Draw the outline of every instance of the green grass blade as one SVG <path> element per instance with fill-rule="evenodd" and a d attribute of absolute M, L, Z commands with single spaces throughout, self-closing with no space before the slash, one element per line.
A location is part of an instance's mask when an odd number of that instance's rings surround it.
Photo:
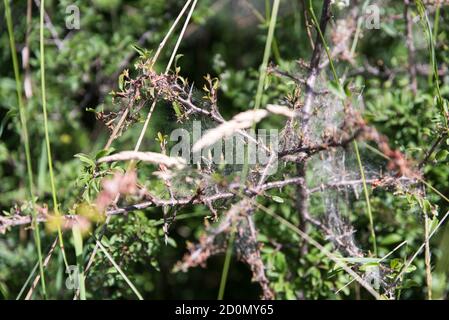
<path fill-rule="evenodd" d="M 336 82 L 339 87 L 340 90 L 342 90 L 342 86 L 341 86 L 339 78 L 336 71 L 330 51 L 324 36 L 320 27 L 320 25 L 317 18 L 313 8 L 312 2 L 313 1 L 309 0 L 309 9 L 312 19 L 313 24 L 314 24 L 321 39 L 327 56 L 329 60 L 330 67 L 334 77 L 334 81 Z"/>
<path fill-rule="evenodd" d="M 371 239 L 373 246 L 373 251 L 375 256 L 377 256 L 377 247 L 376 234 L 375 234 L 373 218 L 370 201 L 370 198 L 365 175 L 363 165 L 361 159 L 357 142 L 354 139 L 354 147 L 358 164 L 361 176 L 363 187 L 367 210 L 370 226 Z"/>
<path fill-rule="evenodd" d="M 131 281 L 129 279 L 122 270 L 117 264 L 109 253 L 101 243 L 101 242 L 97 240 L 96 242 L 97 244 L 112 264 L 132 290 L 135 293 L 139 300 L 143 300 L 143 298 L 142 296 Z"/>
<path fill-rule="evenodd" d="M 31 280 L 39 267 L 39 260 L 35 265 L 30 273 L 16 298 L 16 300 L 20 300 L 20 299 L 25 291 L 25 290 L 31 281 Z"/>
<path fill-rule="evenodd" d="M 289 221 L 282 217 L 277 214 L 271 210 L 256 202 L 257 207 L 264 212 L 278 221 L 289 229 L 297 234 L 306 241 L 313 246 L 318 249 L 324 254 L 338 266 L 348 273 L 351 276 L 362 286 L 375 298 L 378 300 L 384 300 L 384 297 L 380 295 L 374 288 L 354 271 L 338 256 L 334 254 L 319 243 L 311 237 L 306 233 L 302 231 L 297 227 Z"/>
<path fill-rule="evenodd" d="M 233 246 L 235 237 L 235 230 L 233 230 L 232 229 L 230 238 L 228 242 L 228 247 L 227 247 L 225 259 L 221 277 L 219 291 L 217 300 L 223 300 L 226 284 L 229 271 L 230 263 L 233 250 Z"/>
<path fill-rule="evenodd" d="M 56 215 L 59 216 L 60 215 L 57 198 L 54 178 L 52 158 L 50 141 L 49 137 L 48 118 L 47 114 L 46 93 L 45 65 L 45 56 L 44 33 L 44 27 L 45 5 L 45 0 L 42 0 L 40 8 L 40 60 L 41 82 L 42 112 L 43 111 L 44 122 L 45 140 L 47 152 L 47 158 L 50 178 L 50 182 L 53 202 L 54 210 Z M 63 255 L 66 268 L 68 268 L 68 264 L 64 249 L 63 239 L 61 227 L 58 223 L 58 232 L 59 242 Z"/>
<path fill-rule="evenodd" d="M 261 104 L 262 97 L 267 73 L 267 69 L 273 41 L 275 28 L 276 25 L 280 0 L 275 0 L 274 3 L 269 25 L 268 33 L 264 51 L 263 59 L 262 64 L 260 68 L 260 72 L 257 91 L 256 93 L 254 109 L 259 109 Z"/>
<path fill-rule="evenodd" d="M 255 100 L 254 110 L 259 109 L 261 104 L 267 73 L 268 62 L 271 54 L 271 51 L 278 14 L 280 2 L 280 0 L 274 0 L 273 8 L 271 12 L 271 16 L 268 31 L 267 37 L 264 50 L 263 60 L 260 69 L 259 79 L 258 84 Z M 227 253 L 223 269 L 219 293 L 218 298 L 223 297 L 225 285 L 227 278 L 229 266 L 230 257 L 230 253 L 228 251 Z M 241 177 L 242 185 L 241 183 L 240 193 L 243 193 L 244 183 L 246 180 L 248 173 L 249 168 L 248 163 L 248 148 L 245 148 L 244 157 L 244 162 L 242 170 Z M 228 246 L 228 250 L 232 250 L 234 236 L 231 236 Z M 255 129 L 255 125 L 253 125 L 253 129 Z"/>
<path fill-rule="evenodd" d="M 275 0 L 274 3 L 271 15 L 265 47 L 264 52 L 262 64 L 260 70 L 257 92 L 256 92 L 254 109 L 256 110 L 260 108 L 261 103 L 264 89 L 267 72 L 268 63 L 271 52 L 272 45 L 277 18 L 280 0 Z M 241 178 L 241 181 L 245 181 L 248 173 L 248 159 L 246 155 L 247 151 L 245 149 L 245 154 L 244 161 Z M 256 127 L 253 125 L 253 129 Z M 243 183 L 242 186 L 243 189 Z"/>
<path fill-rule="evenodd" d="M 441 109 L 442 116 L 444 120 L 446 129 L 449 129 L 449 125 L 446 113 L 444 106 L 444 102 L 441 91 L 440 87 L 439 78 L 438 65 L 436 60 L 435 45 L 434 33 L 427 14 L 426 8 L 421 0 L 415 0 L 416 4 L 422 23 L 422 25 L 427 36 L 428 44 L 428 48 L 430 56 L 430 64 L 432 68 L 432 72 L 429 76 L 430 82 L 433 78 L 436 90 L 438 107 Z M 439 10 L 439 5 L 437 8 L 437 14 L 435 24 L 435 36 L 438 30 Z M 432 86 L 431 81 L 428 85 Z"/>
<path fill-rule="evenodd" d="M 22 86 L 16 49 L 12 21 L 10 6 L 8 0 L 4 0 L 5 10 L 5 16 L 6 18 L 10 44 L 11 53 L 16 84 L 16 88 L 18 101 L 21 126 L 22 139 L 24 144 L 26 159 L 26 164 L 28 176 L 28 180 L 29 192 L 33 207 L 32 209 L 34 238 L 38 253 L 38 259 L 39 269 L 41 276 L 41 285 L 44 298 L 46 298 L 46 288 L 45 281 L 42 258 L 42 252 L 40 238 L 39 226 L 36 217 L 37 217 L 34 190 L 33 172 L 31 162 L 31 156 L 28 131 L 27 126 L 27 118 L 25 106 L 22 97 Z"/>

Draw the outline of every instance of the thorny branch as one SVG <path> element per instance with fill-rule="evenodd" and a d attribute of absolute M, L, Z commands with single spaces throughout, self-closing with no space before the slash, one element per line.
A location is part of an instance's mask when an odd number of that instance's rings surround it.
<path fill-rule="evenodd" d="M 315 83 L 319 74 L 320 69 L 319 68 L 320 61 L 323 51 L 323 43 L 320 34 L 316 31 L 316 39 L 314 43 L 312 56 L 310 61 L 309 72 L 306 82 L 304 104 L 301 106 L 298 101 L 293 108 L 297 109 L 301 107 L 302 120 L 301 118 L 301 128 L 304 139 L 307 140 L 309 129 L 309 118 L 311 114 L 313 101 L 315 96 Z M 297 198 L 296 205 L 298 213 L 300 217 L 300 230 L 307 233 L 307 222 L 310 221 L 310 215 L 308 211 L 308 195 L 304 181 L 304 183 L 297 186 Z M 330 13 L 331 0 L 323 0 L 323 2 L 320 23 L 319 27 L 323 35 L 325 35 L 328 22 L 330 18 L 331 11 Z M 307 169 L 307 161 L 300 161 L 296 166 L 297 174 L 305 178 Z M 306 244 L 304 243 L 301 249 L 302 254 L 306 252 L 307 248 Z M 293 123 L 288 123 L 287 126 L 291 127 Z"/>
<path fill-rule="evenodd" d="M 183 270 L 189 266 L 201 265 L 211 254 L 222 252 L 226 237 L 232 219 L 236 219 L 238 255 L 243 261 L 249 264 L 255 281 L 259 282 L 263 291 L 263 298 L 270 299 L 274 297 L 265 273 L 256 238 L 257 230 L 250 216 L 254 210 L 250 208 L 251 199 L 257 196 L 265 196 L 265 191 L 293 185 L 299 186 L 302 193 L 301 199 L 307 199 L 311 193 L 318 192 L 325 186 L 308 190 L 305 180 L 305 172 L 299 172 L 297 177 L 286 178 L 282 180 L 265 182 L 269 177 L 267 173 L 273 162 L 278 158 L 285 162 L 302 163 L 314 155 L 332 148 L 345 148 L 354 140 L 362 137 L 377 142 L 382 150 L 393 158 L 389 167 L 400 174 L 409 174 L 407 163 L 400 153 L 391 150 L 385 139 L 356 116 L 349 114 L 352 119 L 345 120 L 340 129 L 341 136 L 326 136 L 322 143 L 309 145 L 305 139 L 297 146 L 280 150 L 275 152 L 261 142 L 252 138 L 244 128 L 237 131 L 241 136 L 254 139 L 260 146 L 270 151 L 269 162 L 262 168 L 253 168 L 248 181 L 258 181 L 253 186 L 249 183 L 245 184 L 241 195 L 241 182 L 235 182 L 220 188 L 212 186 L 216 193 L 206 195 L 200 187 L 193 196 L 177 198 L 171 194 L 170 199 L 160 199 L 141 187 L 138 191 L 133 187 L 135 176 L 116 177 L 110 182 L 103 182 L 103 190 L 97 197 L 97 207 L 106 208 L 105 215 L 109 217 L 154 207 L 180 207 L 199 204 L 207 206 L 215 217 L 220 216 L 214 206 L 214 202 L 244 197 L 225 214 L 217 227 L 206 228 L 208 234 L 184 259 Z M 150 72 L 135 80 L 129 80 L 131 87 L 119 95 L 132 102 L 136 96 L 142 97 L 144 94 L 140 92 L 144 88 L 153 92 L 153 96 L 169 101 L 177 101 L 183 108 L 184 115 L 188 116 L 197 113 L 209 116 L 220 125 L 226 122 L 220 113 L 215 100 L 208 104 L 199 104 L 193 100 L 191 87 L 179 83 L 174 75 L 160 75 Z M 325 238 L 329 239 L 343 252 L 358 256 L 363 254 L 357 249 L 351 249 L 344 235 L 336 236 L 325 224 L 314 218 L 307 212 L 307 202 L 303 201 L 306 207 L 301 211 L 304 222 L 310 223 L 321 230 Z M 30 217 L 18 212 L 10 217 L 0 217 L 0 232 L 4 232 L 11 227 L 31 224 Z M 118 194 L 132 193 L 145 200 L 120 208 L 112 207 Z M 103 158 L 108 162 L 136 159 L 133 152 L 123 152 Z M 144 155 L 152 162 L 169 161 L 169 157 L 152 153 L 139 153 L 138 159 L 147 160 L 140 157 Z M 80 217 L 66 214 L 63 218 L 66 224 L 80 223 Z M 329 185 L 324 188 L 337 188 L 344 185 L 353 186 L 362 181 L 343 181 L 339 184 Z M 50 216 L 44 212 L 38 216 L 38 222 L 46 222 Z M 381 180 L 374 181 L 368 183 L 386 186 Z M 349 229 L 345 231 L 349 236 L 354 232 Z M 140 100 L 137 109 L 145 103 Z M 132 110 L 134 105 L 130 104 L 128 110 Z M 198 255 L 204 259 L 198 261 Z"/>
<path fill-rule="evenodd" d="M 154 207 L 170 207 L 199 204 L 208 205 L 220 200 L 224 200 L 237 197 L 241 184 L 235 183 L 228 186 L 229 192 L 221 192 L 210 196 L 196 195 L 192 197 L 165 200 L 157 197 L 144 190 L 140 193 L 148 200 L 121 208 L 110 209 L 105 212 L 105 216 L 111 216 L 125 214 L 135 211 L 142 210 Z M 16 214 L 9 216 L 0 216 L 0 233 L 5 233 L 9 228 L 18 226 L 31 224 L 31 218 L 29 215 L 25 215 L 17 208 Z M 249 196 L 253 196 L 261 194 L 261 192 L 273 189 L 279 189 L 289 185 L 294 185 L 302 182 L 302 178 L 290 178 L 285 180 L 270 182 L 262 185 L 256 189 L 250 188 L 246 188 L 243 193 Z M 46 222 L 50 216 L 43 208 L 37 216 L 37 222 Z M 77 220 L 77 215 L 66 215 L 62 217 L 67 220 Z"/>

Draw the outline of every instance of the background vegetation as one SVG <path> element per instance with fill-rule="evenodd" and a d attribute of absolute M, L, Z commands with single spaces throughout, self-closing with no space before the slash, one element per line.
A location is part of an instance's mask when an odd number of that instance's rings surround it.
<path fill-rule="evenodd" d="M 373 223 L 371 230 L 363 189 L 351 193 L 345 201 L 344 221 L 349 221 L 355 231 L 354 240 L 363 253 L 363 258 L 344 255 L 346 264 L 361 274 L 370 263 L 388 269 L 381 277 L 385 284 L 378 291 L 384 297 L 400 299 L 446 298 L 448 288 L 449 229 L 441 222 L 448 209 L 449 180 L 446 99 L 449 95 L 448 58 L 449 29 L 447 6 L 427 4 L 424 12 L 412 1 L 353 1 L 348 7 L 332 4 L 332 14 L 325 36 L 338 75 L 346 74 L 344 85 L 363 97 L 358 109 L 366 122 L 388 138 L 391 147 L 401 152 L 421 174 L 414 191 L 368 187 Z M 77 205 L 94 201 L 100 191 L 103 176 L 112 176 L 112 169 L 103 167 L 97 177 L 93 177 L 93 168 L 111 134 L 96 112 L 120 111 L 121 104 L 111 91 L 119 92 L 123 84 L 123 70 L 128 68 L 131 79 L 142 73 L 135 65 L 153 55 L 186 2 L 179 0 L 142 0 L 45 1 L 45 45 L 46 97 L 49 136 L 59 212 L 75 214 Z M 144 299 L 183 299 L 216 298 L 219 293 L 226 253 L 211 256 L 206 266 L 175 272 L 173 268 L 187 252 L 188 243 L 197 243 L 205 229 L 205 217 L 212 215 L 207 206 L 188 205 L 180 208 L 165 240 L 162 208 L 152 207 L 111 218 L 109 223 L 98 222 L 85 237 L 81 248 L 70 230 L 63 230 L 66 258 L 57 245 L 44 271 L 46 293 L 40 282 L 31 293 L 31 298 L 71 299 L 75 292 L 66 288 L 67 273 L 64 258 L 71 265 L 85 265 L 102 231 L 104 250 L 100 250 L 86 278 L 86 298 L 91 299 L 135 299 L 137 290 Z M 176 63 L 180 75 L 201 90 L 206 73 L 221 80 L 218 95 L 220 110 L 225 118 L 253 109 L 274 1 L 218 0 L 200 0 L 197 5 L 180 46 Z M 262 258 L 270 287 L 277 299 L 364 299 L 372 296 L 356 281 L 345 287 L 352 278 L 321 250 L 309 244 L 289 227 L 259 210 L 255 215 Z M 54 213 L 42 104 L 40 32 L 40 0 L 11 2 L 12 24 L 19 61 L 19 71 L 24 84 L 23 100 L 26 114 L 36 203 L 42 210 Z M 3 217 L 33 214 L 33 205 L 30 197 L 20 111 L 6 18 L 0 24 L 0 205 Z M 269 57 L 271 72 L 265 85 L 260 106 L 283 103 L 297 86 L 295 82 L 278 74 L 287 73 L 306 80 L 316 34 L 308 1 L 281 1 Z M 0 237 L 0 296 L 5 299 L 24 298 L 35 276 L 39 274 L 37 245 L 29 224 L 4 229 Z M 232 255 L 224 298 L 260 298 L 260 284 L 252 282 L 251 268 Z M 170 103 L 160 101 L 139 149 L 160 152 L 160 138 L 179 126 L 176 115 Z M 268 209 L 297 226 L 303 223 L 296 207 L 297 189 L 292 186 L 269 192 L 271 199 L 261 201 Z M 114 150 L 133 150 L 151 103 L 135 114 L 135 121 L 112 145 Z M 388 171 L 386 160 L 374 152 L 368 143 L 359 142 L 367 180 Z M 312 224 L 305 231 L 334 255 L 341 256 L 332 239 Z M 366 29 L 363 8 L 369 3 L 380 7 L 380 29 Z M 154 67 L 159 72 L 164 72 L 187 12 Z M 40 245 L 45 259 L 57 235 L 48 223 L 40 226 Z M 80 30 L 67 30 L 65 23 L 68 5 L 76 5 L 80 11 Z M 139 181 L 149 190 L 160 190 L 164 186 L 145 178 L 152 175 L 148 166 L 139 164 Z M 328 209 L 322 197 L 310 197 L 310 215 L 322 219 Z M 322 70 L 323 88 L 335 92 L 329 65 Z M 433 230 L 437 230 L 428 245 L 410 265 L 406 264 Z M 275 117 L 260 124 L 264 128 L 280 128 L 286 119 Z M 314 12 L 319 20 L 323 1 L 313 1 Z M 309 167 L 310 184 L 318 183 L 317 173 Z M 357 42 L 355 53 L 348 52 L 356 36 Z M 118 266 L 113 265 L 105 252 L 109 252 Z M 395 250 L 385 261 L 376 260 Z M 6 1 L 0 5 L 0 12 L 5 12 Z M 120 163 L 114 167 L 126 169 L 126 164 Z M 284 172 L 293 172 L 296 167 L 290 166 Z M 373 230 L 377 249 L 372 247 Z M 117 205 L 133 204 L 127 199 Z"/>

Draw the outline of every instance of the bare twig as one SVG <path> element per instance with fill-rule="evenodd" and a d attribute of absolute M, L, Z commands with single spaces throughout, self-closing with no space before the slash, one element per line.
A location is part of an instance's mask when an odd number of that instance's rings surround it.
<path fill-rule="evenodd" d="M 422 169 L 424 165 L 428 162 L 431 156 L 442 141 L 443 141 L 446 136 L 446 134 L 440 134 L 438 138 L 436 140 L 432 145 L 431 147 L 426 153 L 423 160 L 419 163 L 418 168 L 418 169 Z"/>
<path fill-rule="evenodd" d="M 202 204 L 206 205 L 217 201 L 236 197 L 238 194 L 240 186 L 239 184 L 229 186 L 229 192 L 220 192 L 213 195 L 207 196 L 196 195 L 192 197 L 187 197 L 167 200 L 158 198 L 148 193 L 146 195 L 149 200 L 131 205 L 121 208 L 111 209 L 106 212 L 106 216 L 111 216 L 125 214 L 133 211 L 142 210 L 152 207 L 169 207 L 182 206 L 190 204 Z M 303 178 L 301 176 L 296 178 L 291 178 L 264 184 L 255 189 L 247 188 L 244 191 L 246 195 L 251 196 L 259 194 L 260 192 L 283 187 L 290 185 L 296 185 L 303 182 Z M 0 233 L 4 233 L 10 228 L 18 226 L 30 224 L 32 221 L 31 216 L 17 214 L 9 217 L 0 216 Z M 42 223 L 48 221 L 49 215 L 42 214 L 37 217 L 37 221 Z M 72 215 L 65 215 L 60 218 L 71 221 L 78 216 Z"/>

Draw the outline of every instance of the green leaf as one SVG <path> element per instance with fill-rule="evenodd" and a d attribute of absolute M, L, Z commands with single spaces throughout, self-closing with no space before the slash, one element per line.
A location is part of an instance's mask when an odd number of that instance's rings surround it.
<path fill-rule="evenodd" d="M 410 266 L 406 268 L 405 273 L 410 273 L 416 270 L 416 266 L 412 265 L 410 265 Z"/>
<path fill-rule="evenodd" d="M 350 82 L 346 82 L 344 85 L 344 90 L 345 94 L 347 97 L 351 97 L 352 95 L 351 89 L 350 86 L 351 83 Z"/>
<path fill-rule="evenodd" d="M 173 108 L 178 119 L 182 116 L 181 109 L 180 111 L 180 106 L 179 102 L 175 101 L 172 104 Z"/>
<path fill-rule="evenodd" d="M 395 270 L 399 270 L 403 265 L 403 261 L 400 259 L 395 259 L 391 260 L 390 264 L 390 268 L 394 269 Z"/>
<path fill-rule="evenodd" d="M 448 155 L 449 155 L 449 151 L 445 150 L 439 150 L 441 151 L 437 152 L 436 157 L 435 155 L 436 160 L 440 161 L 444 161 L 446 160 Z"/>
<path fill-rule="evenodd" d="M 278 203 L 284 203 L 284 199 L 278 196 L 272 196 L 272 198 L 271 196 L 272 200 Z"/>
<path fill-rule="evenodd" d="M 422 205 L 424 213 L 428 214 L 431 213 L 432 209 L 432 206 L 429 200 L 425 199 L 424 199 L 422 203 Z"/>
<path fill-rule="evenodd" d="M 429 231 L 430 233 L 434 231 L 437 227 L 439 223 L 439 219 L 435 216 L 432 219 L 431 218 Z"/>
<path fill-rule="evenodd" d="M 176 241 L 172 238 L 168 237 L 167 240 L 167 244 L 175 248 L 177 247 Z"/>
<path fill-rule="evenodd" d="M 118 79 L 118 84 L 120 91 L 123 91 L 124 89 L 124 75 L 123 73 L 121 74 L 120 75 Z"/>
<path fill-rule="evenodd" d="M 6 114 L 2 120 L 0 124 L 0 137 L 1 137 L 5 127 L 9 120 L 10 119 L 14 117 L 18 114 L 15 109 L 10 109 Z"/>
<path fill-rule="evenodd" d="M 178 54 L 175 56 L 174 67 L 175 65 L 176 74 L 180 74 L 178 73 L 182 70 L 181 69 L 178 65 L 178 61 L 185 55 L 182 54 Z"/>
<path fill-rule="evenodd" d="M 74 157 L 78 158 L 83 162 L 87 164 L 91 167 L 95 167 L 95 162 L 87 155 L 83 153 L 79 153 L 74 156 Z"/>
<path fill-rule="evenodd" d="M 132 48 L 140 55 L 138 56 L 145 57 L 146 51 L 146 50 L 136 45 L 132 45 Z"/>

